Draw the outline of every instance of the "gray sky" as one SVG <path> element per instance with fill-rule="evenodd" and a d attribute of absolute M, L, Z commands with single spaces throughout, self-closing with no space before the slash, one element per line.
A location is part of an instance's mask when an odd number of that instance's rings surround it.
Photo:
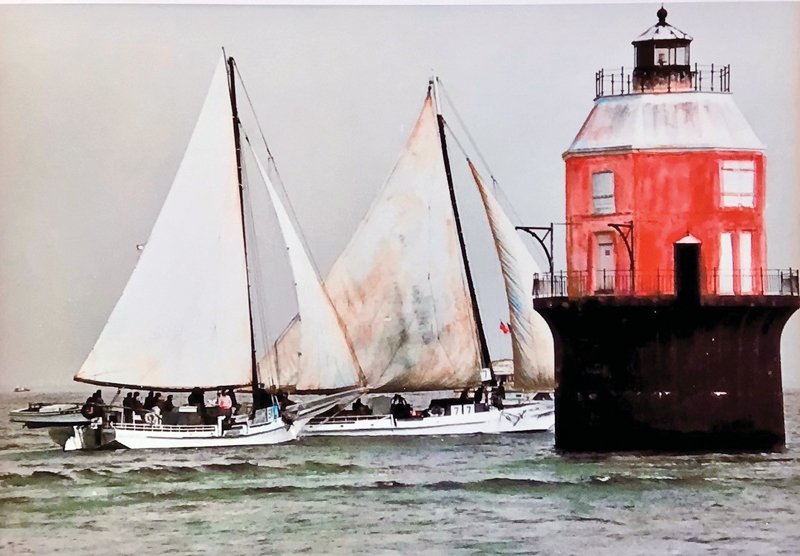
<path fill-rule="evenodd" d="M 632 39 L 655 22 L 659 3 L 630 5 L 397 7 L 161 6 L 0 6 L 0 388 L 59 389 L 74 386 L 71 379 L 92 347 L 138 258 L 135 244 L 145 242 L 179 164 L 223 45 L 236 57 L 313 256 L 324 274 L 346 243 L 396 159 L 421 106 L 432 67 L 439 74 L 522 224 L 537 225 L 564 221 L 564 165 L 561 157 L 591 109 L 596 69 L 632 65 Z M 692 60 L 701 64 L 732 64 L 731 88 L 738 105 L 768 150 L 768 257 L 770 267 L 800 266 L 800 192 L 800 37 L 800 3 L 719 4 L 668 4 L 669 22 L 693 36 Z M 503 351 L 496 324 L 506 311 L 489 242 L 476 243 L 471 255 L 486 285 L 478 285 L 492 342 Z M 800 387 L 800 317 L 794 316 L 784 335 L 784 381 L 788 387 Z M 485 215 L 467 201 L 462 217 L 480 231 Z M 558 261 L 563 261 L 563 227 L 556 234 Z"/>

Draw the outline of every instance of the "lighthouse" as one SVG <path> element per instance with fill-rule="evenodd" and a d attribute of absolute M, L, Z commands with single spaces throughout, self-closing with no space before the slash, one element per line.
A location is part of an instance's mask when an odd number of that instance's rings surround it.
<path fill-rule="evenodd" d="M 595 104 L 563 158 L 566 166 L 566 269 L 537 282 L 533 303 L 552 327 L 556 340 L 556 443 L 565 450 L 684 449 L 780 449 L 785 440 L 780 363 L 780 336 L 786 320 L 799 307 L 797 271 L 768 268 L 764 214 L 767 196 L 765 148 L 732 98 L 729 66 L 700 65 L 691 60 L 692 37 L 668 23 L 664 7 L 657 11 L 657 22 L 633 41 L 633 68 L 602 69 L 595 74 Z"/>

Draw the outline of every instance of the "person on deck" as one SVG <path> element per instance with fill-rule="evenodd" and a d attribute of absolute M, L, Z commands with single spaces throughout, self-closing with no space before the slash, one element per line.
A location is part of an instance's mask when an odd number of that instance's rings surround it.
<path fill-rule="evenodd" d="M 135 415 L 143 416 L 144 412 L 143 405 L 139 397 L 141 393 L 137 392 L 134 392 L 131 403 L 131 407 Z"/>
<path fill-rule="evenodd" d="M 273 404 L 272 396 L 266 389 L 258 387 L 256 391 L 257 402 L 258 400 L 257 406 L 260 408 L 264 408 L 271 407 Z"/>
<path fill-rule="evenodd" d="M 148 411 L 152 409 L 155 405 L 156 401 L 156 398 L 153 391 L 150 391 L 147 396 L 144 402 L 143 409 Z"/>
<path fill-rule="evenodd" d="M 229 389 L 228 392 L 229 395 L 231 400 L 232 408 L 234 413 L 238 411 L 241 406 L 237 401 L 234 389 Z"/>
<path fill-rule="evenodd" d="M 168 395 L 167 398 L 164 403 L 163 408 L 163 412 L 169 412 L 174 411 L 175 407 L 173 400 L 173 395 Z"/>
<path fill-rule="evenodd" d="M 191 392 L 189 396 L 187 401 L 188 405 L 201 406 L 205 404 L 203 392 L 198 388 L 194 388 Z"/>
<path fill-rule="evenodd" d="M 204 424 L 207 424 L 208 420 L 206 411 L 204 394 L 201 389 L 196 387 L 192 391 L 188 399 L 188 404 L 196 406 Z"/>
<path fill-rule="evenodd" d="M 469 400 L 469 395 L 468 397 L 469 391 L 469 387 L 465 387 L 467 388 L 464 388 L 460 395 L 459 400 L 462 402 L 468 402 Z"/>
<path fill-rule="evenodd" d="M 406 419 L 411 417 L 412 413 L 412 409 L 410 405 L 400 394 L 396 394 L 393 398 L 390 405 L 390 413 L 397 419 Z"/>
<path fill-rule="evenodd" d="M 123 417 L 125 423 L 131 423 L 133 420 L 133 411 L 132 406 L 133 396 L 132 392 L 128 392 L 122 403 L 123 407 Z"/>
<path fill-rule="evenodd" d="M 372 413 L 370 408 L 366 405 L 362 403 L 360 397 L 353 403 L 352 410 L 355 415 L 369 415 Z"/>
<path fill-rule="evenodd" d="M 94 401 L 94 394 L 88 398 L 82 407 L 80 412 L 83 417 L 90 420 L 98 416 L 96 413 Z"/>
<path fill-rule="evenodd" d="M 218 403 L 219 415 L 223 415 L 230 416 L 232 407 L 232 402 L 229 395 L 227 390 L 220 392 L 218 399 Z"/>
<path fill-rule="evenodd" d="M 474 396 L 474 403 L 477 407 L 477 405 L 482 403 L 483 399 L 484 389 L 483 384 L 476 389 Z"/>

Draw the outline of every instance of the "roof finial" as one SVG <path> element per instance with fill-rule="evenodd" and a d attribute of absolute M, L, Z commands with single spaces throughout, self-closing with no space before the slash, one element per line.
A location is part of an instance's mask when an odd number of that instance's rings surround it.
<path fill-rule="evenodd" d="M 661 7 L 657 12 L 657 16 L 659 20 L 658 25 L 661 26 L 665 26 L 666 24 L 666 18 L 668 14 L 667 10 L 664 7 L 663 2 L 661 6 Z"/>

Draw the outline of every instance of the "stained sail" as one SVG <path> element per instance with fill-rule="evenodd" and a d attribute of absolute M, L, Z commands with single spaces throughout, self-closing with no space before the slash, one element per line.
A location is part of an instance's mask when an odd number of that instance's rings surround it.
<path fill-rule="evenodd" d="M 218 65 L 195 128 L 173 183 L 144 250 L 122 294 L 89 356 L 74 378 L 79 381 L 110 385 L 169 390 L 244 385 L 250 383 L 251 367 L 247 283 L 231 107 L 224 57 Z"/>
<path fill-rule="evenodd" d="M 345 389 L 364 382 L 361 375 L 361 370 L 347 339 L 343 326 L 306 252 L 303 244 L 285 208 L 265 170 L 253 149 L 250 149 L 267 188 L 287 249 L 288 256 L 294 279 L 302 331 L 299 341 L 299 371 L 295 389 L 308 392 L 321 392 Z"/>
<path fill-rule="evenodd" d="M 514 373 L 514 387 L 522 389 L 549 389 L 554 387 L 554 342 L 552 334 L 543 317 L 534 310 L 532 304 L 532 297 L 534 274 L 542 273 L 518 235 L 512 223 L 490 191 L 486 188 L 473 164 L 468 162 L 478 188 L 485 208 L 501 265 L 509 307 Z"/>
<path fill-rule="evenodd" d="M 324 284 L 344 324 L 371 391 L 430 390 L 458 388 L 480 382 L 477 337 L 469 298 L 464 281 L 463 268 L 448 191 L 437 122 L 432 100 L 429 95 L 397 163 L 350 242 L 329 272 Z M 260 364 L 262 373 L 276 373 L 280 385 L 289 387 L 305 382 L 299 362 L 302 353 L 300 327 L 305 332 L 305 322 L 295 321 Z"/>

